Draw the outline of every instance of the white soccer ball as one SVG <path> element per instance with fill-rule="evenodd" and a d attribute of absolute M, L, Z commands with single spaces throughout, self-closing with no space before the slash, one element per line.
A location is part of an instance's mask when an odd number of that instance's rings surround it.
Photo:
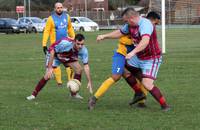
<path fill-rule="evenodd" d="M 79 80 L 75 79 L 71 79 L 73 80 L 69 80 L 67 83 L 67 88 L 71 89 L 69 90 L 73 92 L 78 92 L 80 88 L 81 84 Z"/>

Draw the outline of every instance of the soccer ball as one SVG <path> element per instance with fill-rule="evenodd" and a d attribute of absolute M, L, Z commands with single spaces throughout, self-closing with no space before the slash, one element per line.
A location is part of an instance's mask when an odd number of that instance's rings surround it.
<path fill-rule="evenodd" d="M 69 80 L 67 83 L 67 88 L 71 89 L 69 90 L 73 92 L 74 92 L 74 93 L 79 91 L 81 85 L 80 81 L 76 79 L 71 79 L 73 80 Z"/>

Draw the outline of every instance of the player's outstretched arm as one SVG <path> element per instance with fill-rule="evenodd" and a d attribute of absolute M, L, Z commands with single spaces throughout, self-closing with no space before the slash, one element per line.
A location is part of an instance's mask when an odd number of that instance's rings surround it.
<path fill-rule="evenodd" d="M 100 35 L 98 35 L 96 40 L 99 41 L 106 39 L 117 39 L 121 37 L 122 35 L 123 37 L 123 35 L 120 30 L 115 30 L 115 31 L 108 33 Z"/>
<path fill-rule="evenodd" d="M 89 64 L 85 64 L 84 66 L 84 70 L 88 81 L 87 89 L 88 88 L 90 93 L 92 94 L 93 92 L 93 88 L 92 81 L 90 73 L 90 69 Z"/>
<path fill-rule="evenodd" d="M 48 64 L 46 73 L 44 77 L 46 79 L 50 79 L 52 77 L 53 71 L 53 67 L 52 66 L 54 58 L 54 54 L 55 54 L 54 50 L 51 50 L 50 54 L 50 58 Z"/>

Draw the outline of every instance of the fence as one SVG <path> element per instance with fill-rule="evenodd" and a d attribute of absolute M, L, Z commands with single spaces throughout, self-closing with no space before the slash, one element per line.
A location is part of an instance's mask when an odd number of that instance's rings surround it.
<path fill-rule="evenodd" d="M 166 23 L 169 24 L 200 24 L 200 0 L 166 0 L 165 9 L 166 7 Z M 149 10 L 154 10 L 160 12 L 161 12 L 161 1 L 159 0 L 152 0 L 150 6 Z"/>
<path fill-rule="evenodd" d="M 117 25 L 122 24 L 122 20 L 120 16 L 121 14 L 121 12 L 119 11 L 87 11 L 87 15 L 88 17 L 101 25 Z M 5 11 L 1 11 L 0 14 L 0 18 L 9 17 L 9 18 L 13 18 L 17 19 L 18 18 L 18 14 L 14 11 L 8 11 L 10 12 Z M 31 16 L 37 17 L 44 18 L 48 17 L 51 13 L 50 11 L 32 11 L 31 14 Z M 85 12 L 83 11 L 72 11 L 74 12 L 69 12 L 70 16 L 85 16 Z M 113 12 L 114 18 L 114 20 L 110 20 L 110 17 Z M 23 15 L 24 14 L 19 14 L 19 17 L 22 17 Z"/>

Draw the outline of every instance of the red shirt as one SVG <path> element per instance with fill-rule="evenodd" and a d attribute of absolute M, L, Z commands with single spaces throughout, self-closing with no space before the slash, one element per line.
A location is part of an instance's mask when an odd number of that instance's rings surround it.
<path fill-rule="evenodd" d="M 135 26 L 137 27 L 129 27 L 129 33 L 130 33 L 132 38 L 135 39 L 135 43 L 139 43 L 141 41 L 142 37 L 148 35 L 149 37 L 150 35 L 150 40 L 146 48 L 140 52 L 137 53 L 138 58 L 142 59 L 140 60 L 145 60 L 159 58 L 161 55 L 161 50 L 159 46 L 159 44 L 157 38 L 156 26 L 153 26 L 153 31 L 151 35 L 147 34 L 144 34 L 141 36 L 139 32 L 139 26 Z"/>

